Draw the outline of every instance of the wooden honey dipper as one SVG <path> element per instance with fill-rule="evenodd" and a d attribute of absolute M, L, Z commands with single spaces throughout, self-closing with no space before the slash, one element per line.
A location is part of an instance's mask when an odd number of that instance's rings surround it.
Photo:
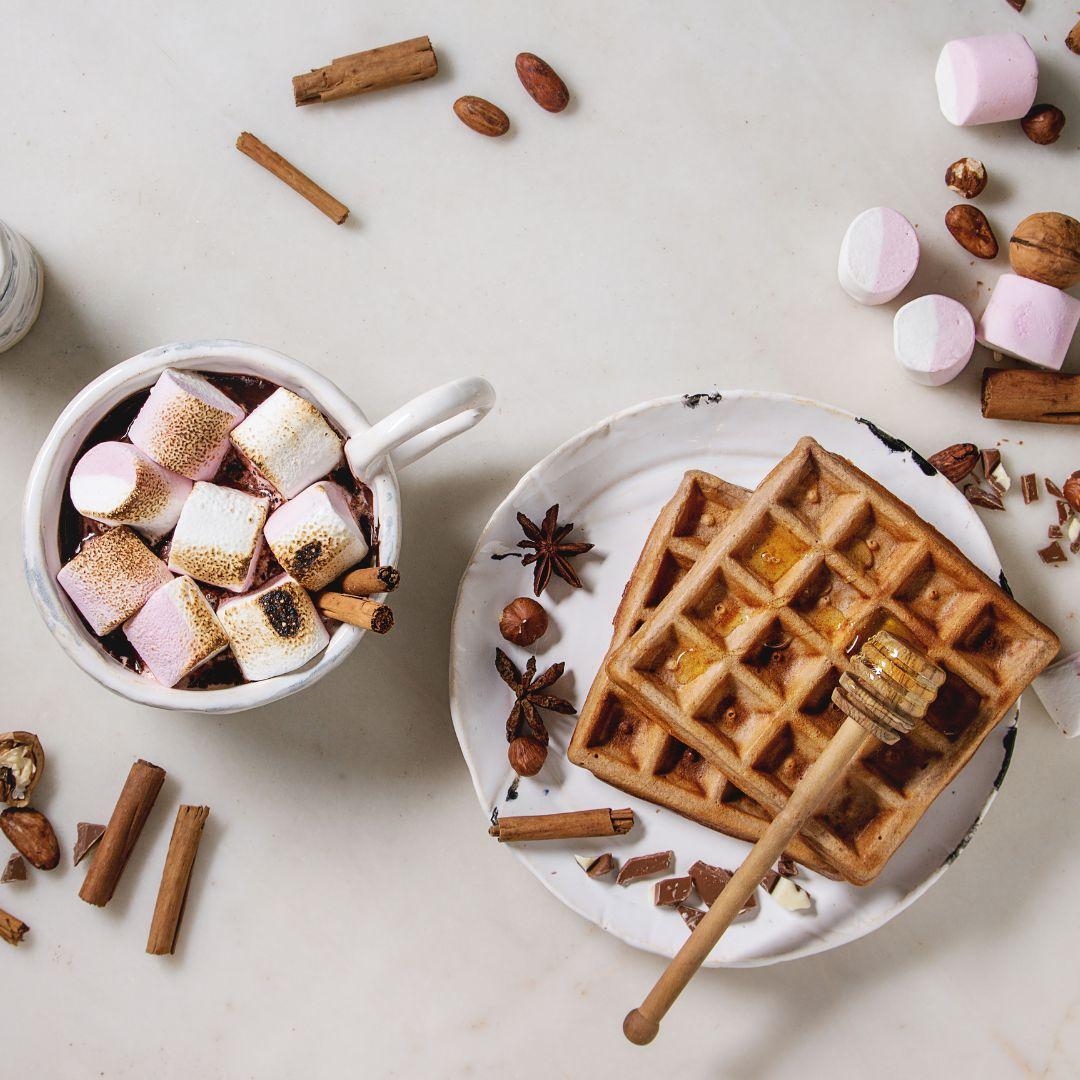
<path fill-rule="evenodd" d="M 945 672 L 916 650 L 885 631 L 878 631 L 866 641 L 832 693 L 832 701 L 847 717 L 818 758 L 809 767 L 787 801 L 673 959 L 639 1008 L 632 1010 L 624 1019 L 623 1032 L 631 1042 L 642 1046 L 656 1038 L 660 1022 L 793 837 L 839 782 L 866 742 L 867 732 L 888 745 L 894 743 L 924 717 L 945 679 Z"/>

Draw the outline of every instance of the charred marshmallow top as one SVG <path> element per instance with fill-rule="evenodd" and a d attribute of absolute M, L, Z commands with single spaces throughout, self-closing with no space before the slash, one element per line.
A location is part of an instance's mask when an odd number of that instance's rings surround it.
<path fill-rule="evenodd" d="M 266 523 L 265 538 L 276 559 L 291 576 L 307 589 L 319 590 L 360 562 L 368 553 L 368 546 L 356 520 L 346 491 L 335 482 L 323 481 L 312 485 L 274 512 Z"/>
<path fill-rule="evenodd" d="M 286 575 L 280 575 L 261 589 L 223 602 L 218 609 L 218 617 L 228 637 L 232 651 L 246 679 L 259 681 L 290 672 L 302 666 L 324 649 L 329 642 L 329 635 L 313 602 L 303 587 Z"/>

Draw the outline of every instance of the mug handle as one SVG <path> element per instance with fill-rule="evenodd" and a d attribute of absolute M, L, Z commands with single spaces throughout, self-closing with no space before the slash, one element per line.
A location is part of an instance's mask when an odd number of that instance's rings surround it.
<path fill-rule="evenodd" d="M 468 377 L 455 380 L 421 394 L 364 432 L 349 439 L 345 446 L 346 457 L 353 474 L 363 481 L 376 462 L 388 454 L 395 469 L 399 470 L 418 460 L 440 445 L 475 426 L 491 409 L 495 400 L 495 390 L 484 378 Z"/>

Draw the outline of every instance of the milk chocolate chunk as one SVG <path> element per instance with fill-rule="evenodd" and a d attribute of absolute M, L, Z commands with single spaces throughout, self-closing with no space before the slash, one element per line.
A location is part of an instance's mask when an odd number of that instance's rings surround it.
<path fill-rule="evenodd" d="M 682 876 L 664 879 L 654 884 L 654 905 L 659 906 L 674 906 L 682 903 L 687 900 L 694 887 L 692 879 L 688 876 Z"/>
<path fill-rule="evenodd" d="M 1001 455 L 999 450 L 993 448 L 980 450 L 982 468 L 985 477 L 989 478 L 991 474 L 1001 462 Z"/>
<path fill-rule="evenodd" d="M 693 931 L 701 921 L 705 914 L 702 910 L 692 906 L 679 903 L 676 909 L 690 930 Z"/>
<path fill-rule="evenodd" d="M 1031 473 L 1021 476 L 1021 487 L 1023 498 L 1026 505 L 1039 500 L 1039 492 L 1036 474 Z"/>
<path fill-rule="evenodd" d="M 616 880 L 617 884 L 624 886 L 634 881 L 670 871 L 674 860 L 674 851 L 668 850 L 629 858 L 623 865 Z"/>
<path fill-rule="evenodd" d="M 105 831 L 105 827 L 99 824 L 80 822 L 77 825 L 77 837 L 73 852 L 73 865 L 77 866 L 100 840 Z"/>
<path fill-rule="evenodd" d="M 1064 497 L 1061 488 L 1049 478 L 1044 478 L 1044 483 L 1047 491 L 1050 496 L 1060 499 Z"/>
<path fill-rule="evenodd" d="M 584 872 L 591 878 L 597 879 L 607 876 L 615 870 L 616 863 L 612 853 L 604 853 L 598 856 L 591 855 L 574 855 L 575 860 Z"/>
<path fill-rule="evenodd" d="M 1039 556 L 1045 564 L 1055 564 L 1067 562 L 1067 557 L 1060 543 L 1056 539 L 1053 542 L 1038 551 Z"/>
<path fill-rule="evenodd" d="M 21 854 L 13 853 L 10 857 L 0 878 L 0 883 L 7 883 L 13 881 L 24 881 L 27 877 L 26 864 Z"/>

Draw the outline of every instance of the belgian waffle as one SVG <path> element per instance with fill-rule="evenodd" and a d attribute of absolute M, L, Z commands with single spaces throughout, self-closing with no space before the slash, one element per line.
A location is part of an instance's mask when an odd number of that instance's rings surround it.
<path fill-rule="evenodd" d="M 601 666 L 580 714 L 568 752 L 568 758 L 609 784 L 724 833 L 752 842 L 759 838 L 769 819 L 760 805 L 747 797 L 716 768 L 629 703 Z M 609 653 L 629 639 L 653 609 L 695 563 L 708 544 L 740 509 L 750 493 L 703 472 L 686 472 L 676 492 L 657 518 L 630 578 L 614 619 L 614 633 Z M 787 853 L 799 862 L 834 877 L 838 873 L 800 838 L 794 839 Z"/>
<path fill-rule="evenodd" d="M 833 688 L 865 640 L 880 628 L 912 643 L 946 671 L 946 681 L 924 722 L 891 747 L 871 738 L 826 805 L 805 824 L 802 835 L 854 884 L 871 882 L 924 813 L 1058 649 L 1058 639 L 906 505 L 844 459 L 805 437 L 774 469 L 638 631 L 609 657 L 608 673 L 626 692 L 625 699 L 722 771 L 740 789 L 774 815 L 845 718 L 830 700 Z"/>

